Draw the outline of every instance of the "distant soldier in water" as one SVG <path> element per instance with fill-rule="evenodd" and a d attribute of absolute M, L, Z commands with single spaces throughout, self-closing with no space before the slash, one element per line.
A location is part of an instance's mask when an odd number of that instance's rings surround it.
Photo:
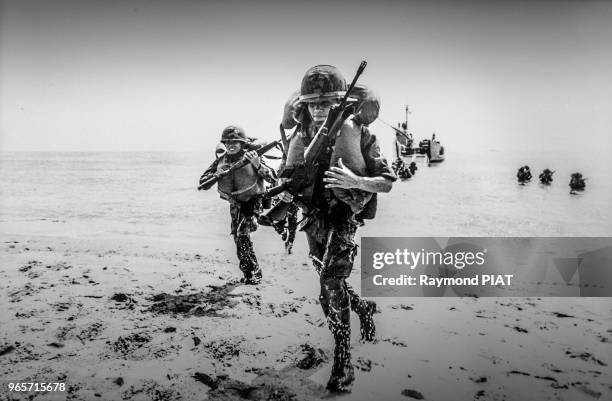
<path fill-rule="evenodd" d="M 368 129 L 359 114 L 343 122 L 333 148 L 327 148 L 319 159 L 314 183 L 300 191 L 300 203 L 304 216 L 301 228 L 305 231 L 313 263 L 320 274 L 320 302 L 335 342 L 333 368 L 326 388 L 333 392 L 349 391 L 355 377 L 350 354 L 350 309 L 356 312 L 360 318 L 362 340 L 373 341 L 375 328 L 372 316 L 376 306 L 374 302 L 361 299 L 346 282 L 351 272 L 357 248 L 354 239 L 358 227 L 367 219 L 373 218 L 376 210 L 376 192 L 389 192 L 396 177 L 381 152 L 377 139 Z M 295 115 L 299 122 L 296 134 L 289 141 L 286 166 L 298 168 L 304 159 L 305 151 L 319 129 L 325 122 L 332 106 L 337 104 L 347 91 L 346 81 L 338 69 L 328 65 L 318 65 L 308 70 L 302 81 L 298 110 Z M 291 202 L 292 196 L 288 193 L 283 193 L 282 200 Z M 372 111 L 376 111 L 380 103 L 375 103 Z"/>
<path fill-rule="evenodd" d="M 517 178 L 519 182 L 519 183 L 523 184 L 526 182 L 530 181 L 532 177 L 529 166 L 526 165 L 519 168 L 517 174 Z"/>
<path fill-rule="evenodd" d="M 201 176 L 200 183 L 204 182 L 218 172 L 224 171 L 244 157 L 250 162 L 245 166 L 234 171 L 218 181 L 218 191 L 223 199 L 227 200 L 230 204 L 231 226 L 231 234 L 236 245 L 239 262 L 239 267 L 243 274 L 242 282 L 253 285 L 261 283 L 262 277 L 262 272 L 253 249 L 250 233 L 257 229 L 257 218 L 262 209 L 262 198 L 265 191 L 264 180 L 274 184 L 276 178 L 273 170 L 266 166 L 254 150 L 248 151 L 246 146 L 249 142 L 243 129 L 236 126 L 228 126 L 222 131 L 221 140 L 223 147 L 217 145 L 216 159 L 212 164 Z"/>
<path fill-rule="evenodd" d="M 547 168 L 543 170 L 543 172 L 539 175 L 539 179 L 541 183 L 545 185 L 549 185 L 553 180 L 553 177 L 554 171 L 552 171 Z"/>
<path fill-rule="evenodd" d="M 414 175 L 418 168 L 415 162 L 413 160 L 408 167 L 411 174 Z"/>
<path fill-rule="evenodd" d="M 412 177 L 412 174 L 406 166 L 403 160 L 399 157 L 392 163 L 392 168 L 395 173 L 399 178 L 403 180 L 408 179 Z"/>
<path fill-rule="evenodd" d="M 586 178 L 583 177 L 581 173 L 577 172 L 572 174 L 571 173 L 571 177 L 569 185 L 571 189 L 571 193 L 573 193 L 576 191 L 582 191 L 585 189 L 586 185 Z"/>

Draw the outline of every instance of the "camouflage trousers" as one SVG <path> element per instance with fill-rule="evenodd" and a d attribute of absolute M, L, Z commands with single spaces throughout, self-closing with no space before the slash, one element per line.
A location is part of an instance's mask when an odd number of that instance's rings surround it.
<path fill-rule="evenodd" d="M 350 309 L 361 316 L 368 308 L 366 301 L 362 300 L 346 281 L 350 275 L 357 250 L 357 245 L 354 240 L 358 224 L 353 218 L 329 221 L 321 216 L 308 216 L 303 229 L 306 234 L 314 266 L 320 276 L 320 302 L 335 342 L 335 360 L 350 364 Z"/>
<path fill-rule="evenodd" d="M 252 241 L 250 237 L 250 233 L 256 231 L 258 227 L 257 218 L 262 211 L 260 198 L 256 198 L 245 202 L 230 200 L 231 232 L 236 245 L 237 255 L 239 262 L 239 267 L 246 279 L 255 279 L 263 277 L 255 254 Z"/>
<path fill-rule="evenodd" d="M 285 244 L 286 249 L 290 249 L 294 242 L 298 225 L 298 206 L 292 203 L 289 208 L 285 219 L 273 223 L 273 227 L 277 233 L 281 235 L 283 240 Z"/>

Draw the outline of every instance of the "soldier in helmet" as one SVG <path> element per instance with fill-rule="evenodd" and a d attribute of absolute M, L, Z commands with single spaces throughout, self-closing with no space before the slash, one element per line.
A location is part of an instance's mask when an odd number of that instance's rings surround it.
<path fill-rule="evenodd" d="M 543 170 L 543 172 L 539 175 L 539 179 L 542 184 L 546 185 L 550 185 L 550 184 L 553 180 L 553 176 L 554 172 L 547 168 Z"/>
<path fill-rule="evenodd" d="M 354 241 L 357 227 L 363 224 L 363 219 L 373 219 L 376 209 L 376 192 L 390 192 L 393 183 L 397 178 L 381 153 L 377 139 L 368 129 L 363 117 L 358 113 L 344 121 L 333 147 L 326 149 L 320 159 L 315 181 L 312 186 L 304 189 L 298 198 L 304 218 L 299 227 L 306 233 L 311 258 L 315 267 L 320 274 L 320 302 L 335 342 L 333 369 L 327 387 L 332 392 L 349 391 L 354 378 L 354 373 L 350 355 L 350 310 L 356 312 L 360 318 L 362 340 L 373 341 L 375 328 L 372 316 L 376 307 L 374 302 L 361 299 L 346 282 L 351 272 L 357 247 Z M 288 168 L 304 161 L 304 151 L 327 118 L 331 108 L 345 95 L 347 88 L 345 79 L 337 68 L 329 65 L 318 65 L 308 70 L 303 78 L 295 114 L 298 124 L 296 133 L 290 137 L 285 164 Z M 280 195 L 283 201 L 292 201 L 292 196 L 286 192 Z"/>
<path fill-rule="evenodd" d="M 571 177 L 569 185 L 571 189 L 570 193 L 575 193 L 575 191 L 582 191 L 585 189 L 586 185 L 586 178 L 584 178 L 582 174 L 578 172 L 571 174 Z"/>
<path fill-rule="evenodd" d="M 247 284 L 259 284 L 263 276 L 253 249 L 250 233 L 257 229 L 257 219 L 262 209 L 262 198 L 265 191 L 264 180 L 273 183 L 276 178 L 273 170 L 266 166 L 254 150 L 248 151 L 247 146 L 249 139 L 242 128 L 235 126 L 228 126 L 222 131 L 221 142 L 224 146 L 217 146 L 216 159 L 200 178 L 201 183 L 211 177 L 214 173 L 223 171 L 244 157 L 251 162 L 247 165 L 229 174 L 218 181 L 218 191 L 221 197 L 230 203 L 231 227 L 231 233 L 236 244 L 239 267 L 244 276 L 241 280 Z"/>

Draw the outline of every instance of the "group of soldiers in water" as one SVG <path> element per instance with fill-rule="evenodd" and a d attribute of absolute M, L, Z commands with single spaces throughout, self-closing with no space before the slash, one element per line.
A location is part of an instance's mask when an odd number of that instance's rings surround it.
<path fill-rule="evenodd" d="M 300 89 L 286 105 L 281 130 L 283 156 L 280 169 L 275 171 L 267 165 L 254 145 L 256 141 L 248 137 L 243 129 L 235 125 L 228 126 L 222 131 L 220 149 L 216 159 L 200 178 L 199 189 L 209 189 L 216 182 L 219 195 L 230 203 L 231 233 L 235 241 L 240 270 L 244 276 L 241 281 L 248 285 L 262 284 L 263 274 L 255 255 L 250 234 L 260 225 L 270 225 L 282 236 L 287 254 L 291 252 L 297 229 L 305 232 L 310 256 L 320 283 L 320 303 L 334 339 L 334 360 L 327 388 L 330 392 L 349 392 L 355 376 L 350 351 L 350 311 L 359 316 L 361 340 L 370 342 L 374 340 L 375 328 L 373 317 L 377 307 L 373 301 L 362 299 L 346 280 L 352 271 L 357 245 L 354 240 L 357 228 L 376 216 L 377 193 L 389 192 L 397 177 L 380 150 L 377 138 L 369 130 L 368 126 L 378 115 L 380 100 L 367 88 L 354 86 L 366 63 L 362 63 L 350 86 L 336 66 L 318 65 L 307 70 L 302 80 Z M 280 218 L 269 212 L 287 204 L 286 213 Z M 264 213 L 264 208 L 271 198 L 274 205 Z M 293 129 L 293 133 L 286 137 L 285 129 Z M 264 180 L 275 186 L 266 188 Z M 302 217 L 298 224 L 298 208 Z M 278 197 L 271 196 L 277 189 Z"/>
<path fill-rule="evenodd" d="M 581 173 L 577 172 L 572 174 L 571 175 L 569 184 L 572 194 L 576 191 L 583 191 L 586 186 L 586 179 Z M 519 168 L 516 175 L 519 183 L 523 185 L 531 180 L 532 176 L 529 166 L 526 165 Z M 553 181 L 553 175 L 555 171 L 552 171 L 546 167 L 539 176 L 540 182 L 545 185 L 550 185 Z"/>
<path fill-rule="evenodd" d="M 392 168 L 395 173 L 400 179 L 405 180 L 410 178 L 415 175 L 418 168 L 415 162 L 413 161 L 407 166 L 400 156 L 392 164 Z"/>

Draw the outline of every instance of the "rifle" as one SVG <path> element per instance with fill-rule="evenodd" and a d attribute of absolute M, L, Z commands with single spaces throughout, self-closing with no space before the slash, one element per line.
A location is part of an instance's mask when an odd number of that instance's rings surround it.
<path fill-rule="evenodd" d="M 289 167 L 283 170 L 280 177 L 288 179 L 281 184 L 267 190 L 265 196 L 272 197 L 286 191 L 295 196 L 299 195 L 300 191 L 309 186 L 316 177 L 319 158 L 329 146 L 335 142 L 336 135 L 342 124 L 353 111 L 352 105 L 348 104 L 348 98 L 356 83 L 359 77 L 363 72 L 367 64 L 367 61 L 362 61 L 353 79 L 339 105 L 332 107 L 324 124 L 319 130 L 310 144 L 307 148 L 304 154 L 304 164 Z M 280 202 L 263 214 L 264 221 L 275 221 L 282 220 L 288 210 L 290 203 Z"/>
<path fill-rule="evenodd" d="M 225 170 L 220 172 L 215 173 L 209 178 L 200 181 L 198 188 L 198 190 L 207 190 L 219 180 L 226 176 L 232 172 L 249 164 L 250 161 L 244 157 L 235 163 Z M 280 141 L 274 141 L 255 150 L 258 155 L 261 156 L 275 147 L 277 147 L 280 145 Z"/>

